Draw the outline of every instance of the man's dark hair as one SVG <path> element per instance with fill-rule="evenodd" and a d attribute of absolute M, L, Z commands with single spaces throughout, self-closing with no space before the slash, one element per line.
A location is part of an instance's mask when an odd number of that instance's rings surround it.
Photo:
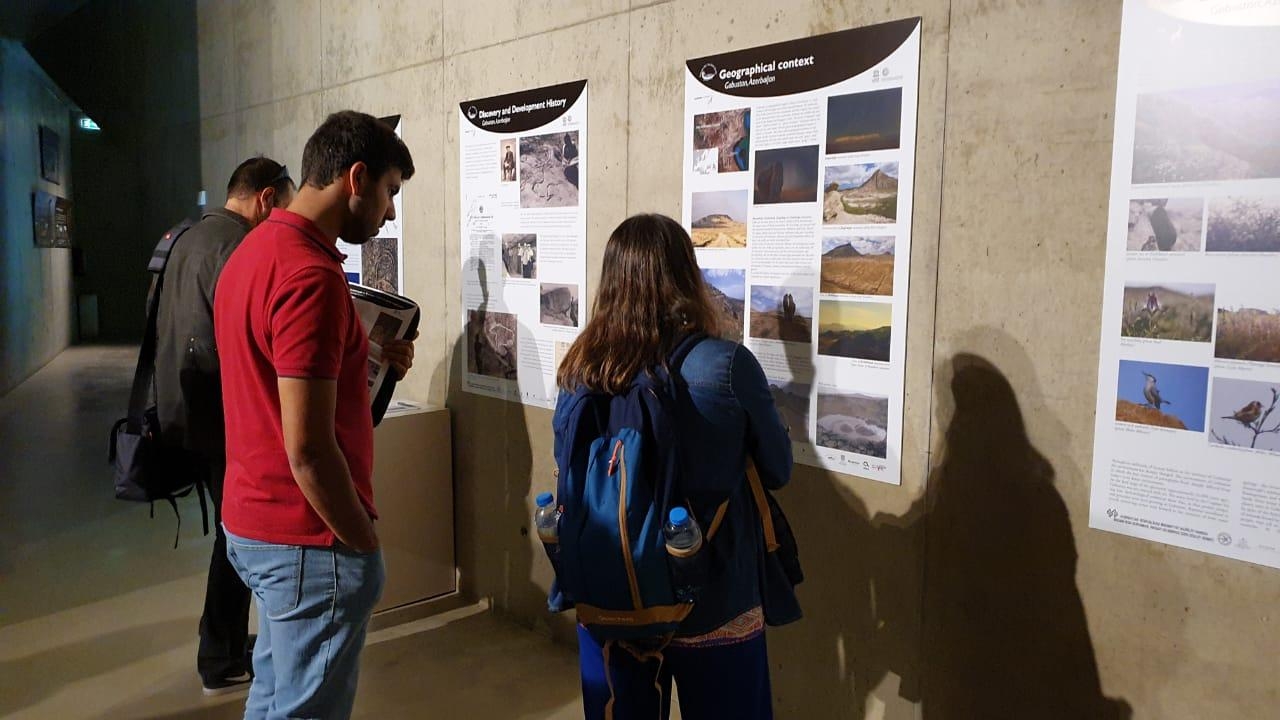
<path fill-rule="evenodd" d="M 227 187 L 227 197 L 232 198 L 242 198 L 257 194 L 269 187 L 274 187 L 278 196 L 286 192 L 292 181 L 285 166 L 269 158 L 260 155 L 243 161 L 233 173 Z"/>
<path fill-rule="evenodd" d="M 326 187 L 357 162 L 364 162 L 374 180 L 380 179 L 387 170 L 394 167 L 399 169 L 403 180 L 408 180 L 414 174 L 414 165 L 408 148 L 389 125 L 370 115 L 349 110 L 331 114 L 309 139 L 304 148 L 302 163 L 302 183 L 318 188 Z"/>

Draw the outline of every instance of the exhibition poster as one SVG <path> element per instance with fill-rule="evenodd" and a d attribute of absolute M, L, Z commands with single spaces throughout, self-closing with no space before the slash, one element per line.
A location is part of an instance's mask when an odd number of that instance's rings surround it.
<path fill-rule="evenodd" d="M 402 191 L 393 198 L 396 219 L 385 223 L 375 237 L 360 245 L 338 241 L 338 248 L 345 256 L 343 271 L 348 281 L 393 294 L 404 294 L 403 265 L 403 246 Z M 398 137 L 403 137 L 401 115 L 378 118 L 393 127 Z"/>
<path fill-rule="evenodd" d="M 1164 0 L 1128 0 L 1124 3 L 1118 74 L 1090 509 L 1090 527 L 1274 567 L 1280 567 L 1280 138 L 1280 6 L 1274 3 Z"/>
<path fill-rule="evenodd" d="M 587 105 L 586 80 L 459 103 L 462 292 L 464 343 L 463 388 L 469 392 L 552 409 L 557 397 L 555 377 L 559 362 L 583 326 L 580 299 L 586 297 L 586 223 Z"/>
<path fill-rule="evenodd" d="M 683 223 L 690 231 L 705 280 L 724 317 L 720 336 L 747 344 L 762 364 L 780 414 L 790 429 L 796 461 L 894 484 L 900 483 L 904 372 L 921 22 L 914 18 L 697 59 L 687 62 L 685 114 Z"/>

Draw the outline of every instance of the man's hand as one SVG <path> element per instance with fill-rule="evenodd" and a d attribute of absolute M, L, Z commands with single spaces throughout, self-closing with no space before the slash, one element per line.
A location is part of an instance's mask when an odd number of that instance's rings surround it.
<path fill-rule="evenodd" d="M 402 380 L 413 365 L 414 351 L 414 342 L 419 334 L 415 330 L 414 337 L 398 340 L 389 340 L 382 347 L 382 356 L 390 364 L 390 370 L 397 381 Z"/>

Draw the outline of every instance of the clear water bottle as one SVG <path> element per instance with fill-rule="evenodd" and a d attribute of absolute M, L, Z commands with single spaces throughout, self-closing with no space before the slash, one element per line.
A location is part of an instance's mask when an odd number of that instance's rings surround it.
<path fill-rule="evenodd" d="M 701 551 L 703 544 L 703 534 L 697 522 L 684 507 L 676 507 L 669 511 L 668 520 L 663 529 L 676 598 L 680 603 L 691 603 L 696 601 L 700 588 L 706 583 L 708 570 L 709 554 Z"/>
<path fill-rule="evenodd" d="M 701 530 L 697 522 L 684 507 L 675 507 L 669 511 L 668 521 L 664 527 L 664 533 L 668 552 L 671 556 L 679 558 L 692 556 L 701 549 L 703 539 Z"/>
<path fill-rule="evenodd" d="M 549 492 L 543 492 L 536 497 L 537 508 L 534 515 L 534 523 L 539 539 L 545 544 L 551 545 L 558 544 L 559 519 L 561 514 L 554 502 L 554 495 Z"/>

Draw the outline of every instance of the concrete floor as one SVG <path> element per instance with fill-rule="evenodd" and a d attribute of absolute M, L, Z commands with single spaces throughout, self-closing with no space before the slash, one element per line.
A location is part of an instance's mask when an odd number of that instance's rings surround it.
<path fill-rule="evenodd" d="M 204 699 L 194 667 L 197 629 L 211 539 L 201 536 L 197 502 L 184 501 L 180 548 L 172 549 L 176 521 L 169 507 L 157 507 L 153 520 L 145 507 L 115 500 L 105 456 L 110 424 L 124 412 L 136 348 L 72 348 L 0 401 L 0 717 L 29 719 L 239 718 L 244 695 Z M 483 603 L 372 632 L 364 653 L 356 718 L 462 717 L 471 720 L 581 719 L 575 654 L 539 635 L 495 618 Z"/>

